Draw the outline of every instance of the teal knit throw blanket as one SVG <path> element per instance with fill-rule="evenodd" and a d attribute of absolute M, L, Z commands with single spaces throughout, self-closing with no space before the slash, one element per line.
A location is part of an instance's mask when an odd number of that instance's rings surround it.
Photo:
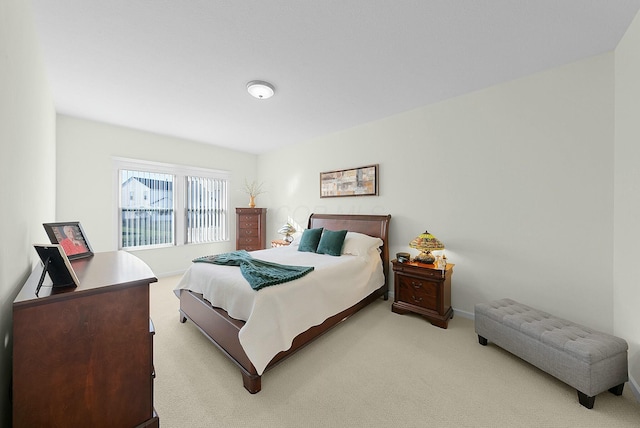
<path fill-rule="evenodd" d="M 239 266 L 242 274 L 254 290 L 258 290 L 267 286 L 279 284 L 300 278 L 314 270 L 314 267 L 283 265 L 253 258 L 245 249 L 233 252 L 196 258 L 192 262 L 203 262 L 221 265 L 235 266 Z"/>

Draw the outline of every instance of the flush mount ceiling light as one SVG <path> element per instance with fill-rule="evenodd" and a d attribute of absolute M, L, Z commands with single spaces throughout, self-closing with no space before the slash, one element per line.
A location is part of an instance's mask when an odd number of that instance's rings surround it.
<path fill-rule="evenodd" d="M 247 85 L 247 89 L 249 93 L 254 97 L 260 99 L 265 99 L 269 98 L 274 95 L 275 91 L 273 85 L 267 82 L 258 80 L 253 80 L 255 81 L 250 81 Z"/>

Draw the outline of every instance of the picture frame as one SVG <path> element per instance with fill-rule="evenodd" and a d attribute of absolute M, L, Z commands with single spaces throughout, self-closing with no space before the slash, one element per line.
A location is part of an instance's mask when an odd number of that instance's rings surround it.
<path fill-rule="evenodd" d="M 378 185 L 379 179 L 378 174 L 379 164 L 374 164 L 361 167 L 339 170 L 324 172 L 320 173 L 320 198 L 355 196 L 378 196 Z"/>
<path fill-rule="evenodd" d="M 71 222 L 43 223 L 46 232 L 52 244 L 58 244 L 61 246 L 69 260 L 93 256 L 93 252 L 85 233 L 79 221 Z"/>
<path fill-rule="evenodd" d="M 42 286 L 46 275 L 48 274 L 52 283 L 51 287 L 58 288 L 76 287 L 80 284 L 78 278 L 63 248 L 60 244 L 33 244 L 43 264 L 43 271 L 40 277 L 35 293 L 37 297 Z"/>

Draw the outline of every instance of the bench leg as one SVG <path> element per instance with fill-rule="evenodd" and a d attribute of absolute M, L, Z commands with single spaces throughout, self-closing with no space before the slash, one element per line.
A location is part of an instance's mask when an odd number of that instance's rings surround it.
<path fill-rule="evenodd" d="M 590 397 L 583 393 L 579 391 L 577 391 L 580 404 L 589 409 L 593 408 L 595 401 L 595 396 Z M 609 392 L 613 393 L 614 395 L 618 396 L 622 395 L 624 387 L 624 383 L 623 383 L 609 389 Z"/>
<path fill-rule="evenodd" d="M 486 346 L 488 342 L 486 338 L 485 338 L 480 335 L 478 335 L 478 340 L 480 345 Z"/>
<path fill-rule="evenodd" d="M 622 395 L 624 386 L 624 383 L 623 383 L 609 389 L 609 392 L 613 393 L 614 395 L 618 396 Z"/>
<path fill-rule="evenodd" d="M 594 405 L 595 400 L 596 396 L 588 396 L 585 394 L 579 391 L 577 391 L 580 404 L 585 407 L 589 409 L 592 409 Z"/>

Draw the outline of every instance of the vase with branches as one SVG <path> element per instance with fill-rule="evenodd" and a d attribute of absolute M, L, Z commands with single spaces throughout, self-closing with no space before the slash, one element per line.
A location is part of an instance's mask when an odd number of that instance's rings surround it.
<path fill-rule="evenodd" d="M 249 207 L 254 209 L 255 205 L 255 199 L 257 196 L 266 192 L 263 188 L 264 182 L 259 183 L 255 180 L 250 182 L 245 179 L 244 186 L 244 191 L 248 194 L 250 198 Z"/>

